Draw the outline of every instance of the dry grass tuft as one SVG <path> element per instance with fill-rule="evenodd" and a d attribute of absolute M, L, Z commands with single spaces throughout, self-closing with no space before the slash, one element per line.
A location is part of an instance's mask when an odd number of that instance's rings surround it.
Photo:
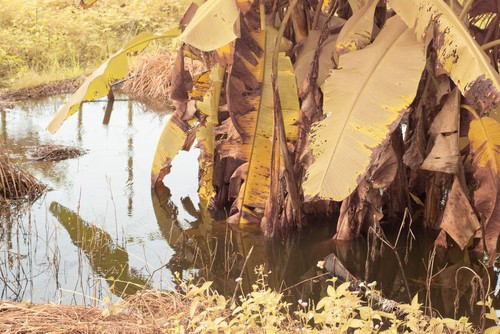
<path fill-rule="evenodd" d="M 171 77 L 173 66 L 175 59 L 175 55 L 167 51 L 157 55 L 151 56 L 143 59 L 131 74 L 131 78 L 123 83 L 120 88 L 122 90 L 127 94 L 132 96 L 152 100 L 161 100 L 166 101 L 168 100 L 171 84 Z"/>
<path fill-rule="evenodd" d="M 6 155 L 0 155 L 0 205 L 13 205 L 27 201 L 32 201 L 39 197 L 47 187 L 44 184 L 40 182 L 29 173 L 16 167 L 11 163 Z"/>
<path fill-rule="evenodd" d="M 104 310 L 93 307 L 75 306 L 48 304 L 35 305 L 15 302 L 1 302 L 0 307 L 0 332 L 5 333 L 77 333 L 81 334 L 100 333 L 107 333 L 111 334 L 118 333 L 164 333 L 166 319 L 180 312 L 186 312 L 189 308 L 189 304 L 184 303 L 180 298 L 173 293 L 154 291 L 145 291 L 130 298 L 119 307 L 113 307 Z"/>

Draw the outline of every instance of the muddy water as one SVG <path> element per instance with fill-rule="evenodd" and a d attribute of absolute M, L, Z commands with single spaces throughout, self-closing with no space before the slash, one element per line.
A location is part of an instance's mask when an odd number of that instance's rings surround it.
<path fill-rule="evenodd" d="M 421 297 L 428 295 L 433 298 L 421 300 L 446 315 L 454 315 L 454 302 L 458 291 L 460 313 L 471 314 L 468 300 L 472 278 L 470 271 L 459 268 L 470 263 L 460 252 L 434 255 L 437 266 L 432 274 L 447 266 L 433 281 L 433 288 L 428 290 L 425 286 L 433 240 L 413 240 L 407 229 L 403 231 L 397 245 L 397 253 L 377 241 L 350 243 L 333 242 L 334 223 L 323 220 L 303 235 L 284 240 L 266 240 L 256 228 L 236 229 L 226 225 L 223 212 L 214 217 L 199 209 L 197 191 L 197 149 L 182 153 L 174 160 L 172 172 L 165 180 L 165 185 L 151 193 L 149 171 L 156 144 L 163 126 L 170 116 L 169 111 L 161 112 L 153 111 L 138 102 L 117 100 L 107 126 L 103 124 L 106 102 L 88 103 L 75 115 L 65 122 L 57 134 L 51 135 L 44 129 L 67 96 L 17 104 L 12 110 L 0 111 L 0 142 L 12 161 L 47 184 L 52 190 L 35 202 L 27 212 L 2 212 L 0 260 L 0 295 L 2 299 L 99 305 L 106 295 L 116 299 L 145 287 L 172 290 L 175 286 L 174 273 L 178 272 L 185 278 L 191 275 L 211 280 L 219 291 L 232 297 L 238 277 L 242 276 L 245 290 L 255 279 L 254 266 L 265 263 L 271 286 L 282 290 L 291 301 L 320 296 L 323 276 L 316 264 L 328 254 L 335 253 L 349 271 L 360 278 L 376 282 L 388 298 L 404 301 L 418 292 Z M 26 159 L 28 150 L 44 144 L 58 144 L 75 146 L 89 150 L 83 157 L 58 162 L 39 162 Z M 481 267 L 473 264 L 473 269 L 481 274 Z M 395 243 L 396 236 L 388 236 L 389 241 Z"/>

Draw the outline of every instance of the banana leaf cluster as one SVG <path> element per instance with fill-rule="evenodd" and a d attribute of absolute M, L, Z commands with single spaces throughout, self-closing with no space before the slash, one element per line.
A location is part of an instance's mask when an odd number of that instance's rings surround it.
<path fill-rule="evenodd" d="M 180 42 L 172 80 L 171 98 L 176 108 L 160 137 L 152 168 L 153 187 L 170 171 L 171 163 L 180 149 L 188 150 L 195 142 L 201 150 L 199 161 L 199 193 L 203 207 L 228 210 L 228 221 L 234 224 L 259 224 L 266 235 L 277 236 L 301 228 L 317 216 L 338 216 L 336 239 L 355 239 L 382 221 L 404 224 L 403 213 L 407 210 L 427 228 L 437 231 L 436 245 L 447 248 L 450 243 L 489 257 L 491 264 L 495 257 L 500 229 L 500 79 L 499 74 L 500 34 L 498 1 L 388 0 L 275 1 L 265 0 L 209 0 L 201 4 L 192 3 L 180 23 Z M 62 108 L 48 128 L 53 132 L 85 101 L 108 94 L 113 81 L 125 78 L 127 70 L 126 56 L 141 51 L 151 39 L 176 36 L 179 32 L 177 28 L 160 35 L 140 34 L 98 69 Z M 190 73 L 184 65 L 187 60 L 203 63 L 201 73 Z"/>

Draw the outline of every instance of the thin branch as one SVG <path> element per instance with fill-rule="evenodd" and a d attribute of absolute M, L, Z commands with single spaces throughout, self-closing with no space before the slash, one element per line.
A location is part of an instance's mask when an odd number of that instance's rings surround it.
<path fill-rule="evenodd" d="M 471 113 L 474 117 L 477 120 L 481 119 L 480 118 L 476 111 L 471 107 L 465 104 L 461 104 L 460 107 L 465 109 Z"/>
<path fill-rule="evenodd" d="M 464 20 L 464 19 L 468 13 L 474 1 L 475 0 L 467 0 L 467 2 L 465 3 L 463 8 L 460 14 L 459 18 L 461 21 Z"/>
<path fill-rule="evenodd" d="M 500 45 L 500 39 L 496 39 L 498 40 L 491 41 L 487 43 L 482 45 L 481 48 L 483 50 L 487 50 Z"/>

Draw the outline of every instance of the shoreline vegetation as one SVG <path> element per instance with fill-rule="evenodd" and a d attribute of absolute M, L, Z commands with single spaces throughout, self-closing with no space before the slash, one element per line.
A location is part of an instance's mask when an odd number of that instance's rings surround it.
<path fill-rule="evenodd" d="M 380 296 L 370 283 L 353 288 L 349 282 L 336 285 L 336 278 L 329 280 L 334 284 L 328 286 L 325 296 L 317 304 L 299 299 L 295 304 L 284 301 L 283 295 L 269 288 L 266 283 L 268 274 L 261 265 L 257 270 L 258 277 L 250 292 L 245 294 L 241 289 L 239 298 L 227 298 L 210 289 L 211 283 L 193 284 L 192 277 L 182 282 L 177 274 L 178 291 L 141 291 L 113 305 L 106 297 L 101 302 L 103 308 L 47 304 L 33 305 L 29 303 L 4 302 L 0 303 L 0 331 L 7 333 L 222 333 L 409 333 L 498 333 L 498 327 L 491 327 L 485 330 L 485 322 L 481 328 L 476 328 L 464 317 L 457 320 L 438 317 L 428 317 L 422 310 L 416 295 L 410 304 L 398 304 L 398 312 L 392 313 L 382 310 L 375 303 Z M 494 316 L 494 310 L 490 307 L 489 314 Z M 241 287 L 241 279 L 237 279 Z"/>
<path fill-rule="evenodd" d="M 436 333 L 472 333 L 481 332 L 498 321 L 490 301 L 483 301 L 488 323 L 481 322 L 482 328 L 475 328 L 465 317 L 457 320 L 438 317 L 428 318 L 415 297 L 411 304 L 398 305 L 407 312 L 399 314 L 378 310 L 372 302 L 378 292 L 367 286 L 363 291 L 349 288 L 349 283 L 330 285 L 322 299 L 315 306 L 311 301 L 285 302 L 282 294 L 268 288 L 266 281 L 267 275 L 261 267 L 252 291 L 248 293 L 241 291 L 239 299 L 225 297 L 210 289 L 210 281 L 199 285 L 190 280 L 182 281 L 178 278 L 178 292 L 142 291 L 113 305 L 106 298 L 100 302 L 101 306 L 58 305 L 51 303 L 34 305 L 29 302 L 0 301 L 0 333 L 156 333 L 219 333 L 278 333 L 305 332 L 342 333 L 346 331 L 364 333 L 399 333 L 403 332 Z M 130 1 L 125 4 L 121 1 L 103 0 L 89 10 L 82 11 L 75 0 L 70 7 L 64 0 L 47 0 L 41 9 L 35 0 L 20 1 L 0 0 L 0 99 L 0 109 L 10 107 L 13 101 L 42 97 L 75 91 L 82 82 L 84 74 L 108 57 L 129 36 L 145 30 L 157 30 L 165 25 L 165 20 L 176 21 L 182 10 L 183 3 L 174 1 L 162 6 L 159 1 Z M 165 45 L 155 44 L 148 53 L 137 60 L 130 80 L 125 81 L 116 89 L 135 98 L 157 100 L 163 106 L 170 104 L 167 99 L 174 56 L 167 49 Z M 500 327 L 490 327 L 491 333 L 500 333 Z"/>

